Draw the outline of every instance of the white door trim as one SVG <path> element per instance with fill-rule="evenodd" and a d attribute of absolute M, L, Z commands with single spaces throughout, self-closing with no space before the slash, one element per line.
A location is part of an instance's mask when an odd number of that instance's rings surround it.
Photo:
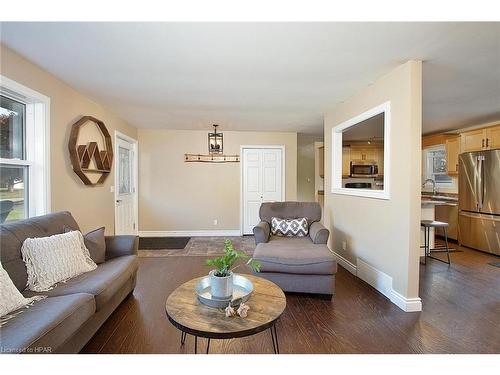
<path fill-rule="evenodd" d="M 121 139 L 130 143 L 133 145 L 133 160 L 134 164 L 133 177 L 133 187 L 135 192 L 134 201 L 135 212 L 134 213 L 134 217 L 136 225 L 135 228 L 135 233 L 137 236 L 139 232 L 138 209 L 138 140 L 116 130 L 114 132 L 114 139 L 115 149 L 116 151 L 117 140 Z M 116 182 L 118 179 L 118 168 L 116 168 L 116 160 L 115 158 L 114 169 L 114 179 L 113 183 L 114 193 L 113 197 L 115 228 L 115 235 L 116 233 L 117 214 L 117 210 L 116 201 L 118 192 L 116 190 Z M 114 152 L 116 158 L 117 154 L 118 153 Z"/>
<path fill-rule="evenodd" d="M 244 221 L 243 217 L 244 213 L 243 188 L 244 190 L 243 181 L 243 170 L 244 172 L 243 163 L 244 163 L 243 152 L 246 149 L 280 149 L 282 153 L 282 175 L 281 182 L 282 186 L 281 190 L 282 196 L 281 198 L 284 202 L 286 195 L 286 190 L 285 192 L 286 182 L 286 169 L 285 171 L 286 162 L 285 145 L 240 145 L 240 235 L 242 236 L 244 232 Z"/>

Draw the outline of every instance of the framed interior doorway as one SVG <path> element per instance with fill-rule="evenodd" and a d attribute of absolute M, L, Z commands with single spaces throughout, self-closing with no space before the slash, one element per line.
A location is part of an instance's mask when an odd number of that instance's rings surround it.
<path fill-rule="evenodd" d="M 116 130 L 114 136 L 115 151 L 114 190 L 115 224 L 115 235 L 124 235 L 122 234 L 134 235 L 138 235 L 138 141 Z"/>

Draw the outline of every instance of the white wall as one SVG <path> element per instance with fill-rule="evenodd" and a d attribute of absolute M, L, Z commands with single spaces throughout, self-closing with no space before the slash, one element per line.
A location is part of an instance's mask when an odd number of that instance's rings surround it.
<path fill-rule="evenodd" d="M 337 105 L 325 115 L 325 211 L 324 223 L 333 233 L 329 244 L 332 249 L 354 265 L 363 266 L 357 271 L 366 273 L 361 277 L 372 277 L 371 283 L 384 293 L 402 308 L 418 310 L 420 306 L 418 295 L 420 199 L 421 157 L 422 73 L 421 62 L 410 61 L 396 69 L 353 97 Z M 341 195 L 331 193 L 331 162 L 332 128 L 386 101 L 391 103 L 391 120 L 390 159 L 384 161 L 391 165 L 390 182 L 391 195 L 389 200 L 375 199 Z M 342 241 L 347 241 L 347 250 L 342 250 Z"/>

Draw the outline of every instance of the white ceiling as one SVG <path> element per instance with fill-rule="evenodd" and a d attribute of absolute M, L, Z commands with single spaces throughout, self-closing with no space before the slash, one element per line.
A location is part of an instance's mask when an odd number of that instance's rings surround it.
<path fill-rule="evenodd" d="M 2 42 L 87 95 L 105 105 L 137 127 L 188 129 L 210 129 L 212 123 L 219 123 L 222 130 L 275 130 L 321 134 L 323 115 L 327 109 L 355 94 L 398 65 L 410 59 L 424 60 L 423 77 L 423 124 L 425 133 L 451 129 L 500 119 L 500 23 L 151 23 L 1 23 Z"/>

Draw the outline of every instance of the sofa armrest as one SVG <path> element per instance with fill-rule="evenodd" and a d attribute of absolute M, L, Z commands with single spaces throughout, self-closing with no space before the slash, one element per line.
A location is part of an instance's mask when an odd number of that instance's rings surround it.
<path fill-rule="evenodd" d="M 314 244 L 327 244 L 327 243 L 329 236 L 329 230 L 324 227 L 323 225 L 318 222 L 313 222 L 315 223 L 312 223 L 309 229 L 309 235 L 311 239 Z"/>
<path fill-rule="evenodd" d="M 269 241 L 270 229 L 270 224 L 266 222 L 262 221 L 253 228 L 253 231 L 255 239 L 256 244 L 263 243 L 265 243 Z"/>
<path fill-rule="evenodd" d="M 105 236 L 106 250 L 106 254 L 105 258 L 106 260 L 122 256 L 131 255 L 137 255 L 138 251 L 138 242 L 139 237 L 132 235 L 119 235 L 117 236 Z"/>

